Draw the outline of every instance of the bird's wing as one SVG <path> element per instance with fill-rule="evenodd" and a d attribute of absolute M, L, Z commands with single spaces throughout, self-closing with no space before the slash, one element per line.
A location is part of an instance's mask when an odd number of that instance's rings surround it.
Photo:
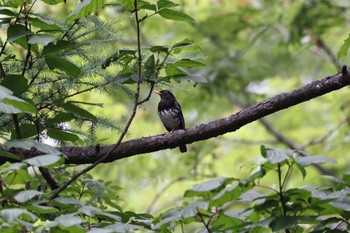
<path fill-rule="evenodd" d="M 179 129 L 185 129 L 185 123 L 181 107 L 177 101 L 175 101 L 175 105 L 177 109 L 178 108 L 179 109 L 179 113 L 180 123 Z"/>

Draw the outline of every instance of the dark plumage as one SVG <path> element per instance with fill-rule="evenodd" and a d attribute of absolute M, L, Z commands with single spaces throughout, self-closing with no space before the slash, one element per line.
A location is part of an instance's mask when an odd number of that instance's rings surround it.
<path fill-rule="evenodd" d="M 176 100 L 174 96 L 170 91 L 166 90 L 161 90 L 163 91 L 156 91 L 154 92 L 161 96 L 160 97 L 161 99 L 158 106 L 158 114 L 163 124 L 169 133 L 170 132 L 171 132 L 178 129 L 185 129 L 185 124 L 184 119 L 181 108 L 179 104 Z M 185 144 L 179 146 L 180 151 L 183 153 L 187 151 L 187 149 Z"/>

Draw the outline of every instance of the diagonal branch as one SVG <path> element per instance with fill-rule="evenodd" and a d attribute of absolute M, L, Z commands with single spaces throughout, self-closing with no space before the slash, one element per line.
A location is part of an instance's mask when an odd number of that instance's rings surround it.
<path fill-rule="evenodd" d="M 248 124 L 268 115 L 323 95 L 350 85 L 350 70 L 344 65 L 342 69 L 338 74 L 314 81 L 304 86 L 286 93 L 280 94 L 262 101 L 256 104 L 246 108 L 232 115 L 204 124 L 199 125 L 185 130 L 178 130 L 166 135 L 159 135 L 147 137 L 126 141 L 120 144 L 118 148 L 108 155 L 104 162 L 109 162 L 136 155 L 143 154 L 170 148 L 175 148 L 182 144 L 190 144 L 197 141 L 206 140 L 210 138 L 219 136 L 229 132 L 233 132 Z M 66 164 L 84 164 L 93 163 L 100 158 L 96 156 L 95 147 L 65 147 L 59 148 L 67 157 Z M 99 156 L 105 156 L 115 145 L 100 146 L 100 152 Z M 0 157 L 0 161 L 4 158 Z"/>

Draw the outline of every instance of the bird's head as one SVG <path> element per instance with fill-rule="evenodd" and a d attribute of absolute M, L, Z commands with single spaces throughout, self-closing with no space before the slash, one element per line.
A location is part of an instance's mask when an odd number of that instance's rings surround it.
<path fill-rule="evenodd" d="M 175 99 L 174 95 L 169 91 L 167 90 L 155 90 L 154 92 L 160 96 L 162 100 L 163 99 Z"/>

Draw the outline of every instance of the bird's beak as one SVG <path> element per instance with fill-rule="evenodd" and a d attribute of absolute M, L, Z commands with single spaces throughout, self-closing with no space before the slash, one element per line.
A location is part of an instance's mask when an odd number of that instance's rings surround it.
<path fill-rule="evenodd" d="M 154 94 L 155 93 L 159 95 L 161 95 L 161 91 L 157 90 L 154 90 Z"/>

